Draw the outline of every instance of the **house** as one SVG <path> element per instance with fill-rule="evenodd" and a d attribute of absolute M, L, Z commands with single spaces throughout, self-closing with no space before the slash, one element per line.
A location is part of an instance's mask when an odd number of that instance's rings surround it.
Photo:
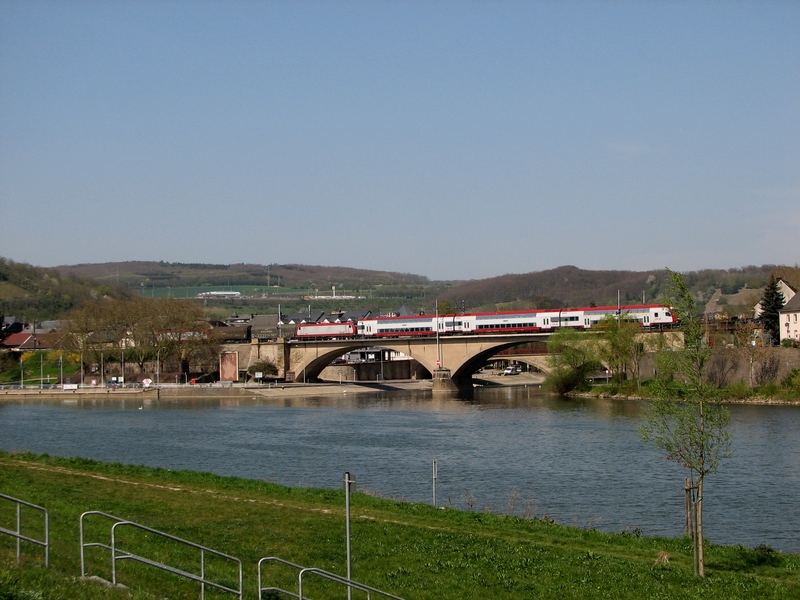
<path fill-rule="evenodd" d="M 782 279 L 777 280 L 779 290 L 782 294 L 785 302 L 789 302 L 798 293 L 792 286 Z M 762 312 L 761 301 L 754 308 L 754 318 L 758 319 Z"/>
<path fill-rule="evenodd" d="M 19 345 L 18 350 L 24 352 L 40 350 L 49 350 L 58 348 L 60 342 L 64 335 L 60 332 L 48 333 L 37 333 L 29 336 L 23 343 Z"/>
<path fill-rule="evenodd" d="M 12 333 L 0 341 L 0 349 L 11 351 L 18 351 L 21 345 L 25 344 L 33 335 L 29 333 Z"/>
<path fill-rule="evenodd" d="M 795 294 L 784 306 L 779 312 L 779 334 L 781 342 L 786 339 L 791 339 L 800 344 L 800 294 Z"/>
<path fill-rule="evenodd" d="M 24 322 L 13 316 L 5 316 L 0 324 L 0 336 L 15 334 L 22 332 L 25 326 Z"/>
<path fill-rule="evenodd" d="M 0 342 L 0 349 L 16 352 L 27 352 L 39 350 L 50 350 L 59 347 L 59 343 L 63 336 L 63 333 L 38 333 L 34 334 L 27 332 L 23 332 L 10 335 Z"/>

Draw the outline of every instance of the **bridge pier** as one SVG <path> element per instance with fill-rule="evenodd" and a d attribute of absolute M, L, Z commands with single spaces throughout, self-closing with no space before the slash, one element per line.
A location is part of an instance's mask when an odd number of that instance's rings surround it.
<path fill-rule="evenodd" d="M 441 368 L 433 370 L 433 385 L 432 390 L 435 392 L 456 392 L 460 389 L 456 382 L 452 379 L 450 370 L 448 369 Z"/>

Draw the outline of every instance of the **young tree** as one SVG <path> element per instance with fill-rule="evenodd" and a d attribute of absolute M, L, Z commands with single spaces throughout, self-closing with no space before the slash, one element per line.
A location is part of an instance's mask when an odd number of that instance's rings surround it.
<path fill-rule="evenodd" d="M 694 546 L 694 567 L 696 576 L 705 577 L 703 529 L 703 487 L 705 476 L 716 471 L 721 461 L 731 455 L 728 411 L 719 401 L 716 388 L 704 380 L 704 371 L 711 354 L 704 336 L 702 324 L 696 315 L 694 302 L 691 292 L 680 274 L 669 272 L 671 280 L 671 292 L 675 297 L 672 306 L 680 321 L 684 337 L 684 348 L 660 354 L 660 358 L 666 369 L 678 375 L 678 379 L 669 385 L 663 379 L 657 381 L 654 387 L 655 397 L 639 430 L 641 437 L 666 452 L 666 458 L 677 462 L 690 470 L 690 476 L 696 486 Z"/>
<path fill-rule="evenodd" d="M 765 350 L 758 342 L 757 334 L 758 328 L 757 324 L 753 321 L 742 321 L 736 327 L 734 331 L 734 339 L 739 352 L 743 354 L 748 365 L 748 385 L 752 388 L 754 385 L 754 377 L 755 367 Z"/>
<path fill-rule="evenodd" d="M 779 312 L 785 304 L 785 299 L 778 286 L 778 282 L 773 273 L 765 289 L 761 302 L 761 307 L 762 311 L 760 316 L 764 329 L 772 338 L 773 344 L 777 344 L 780 338 L 779 323 Z"/>

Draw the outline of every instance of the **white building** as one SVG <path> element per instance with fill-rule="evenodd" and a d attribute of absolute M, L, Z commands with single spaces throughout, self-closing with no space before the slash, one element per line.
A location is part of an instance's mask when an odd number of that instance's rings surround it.
<path fill-rule="evenodd" d="M 780 340 L 790 339 L 800 343 L 800 294 L 795 294 L 784 306 L 779 312 L 779 332 Z"/>

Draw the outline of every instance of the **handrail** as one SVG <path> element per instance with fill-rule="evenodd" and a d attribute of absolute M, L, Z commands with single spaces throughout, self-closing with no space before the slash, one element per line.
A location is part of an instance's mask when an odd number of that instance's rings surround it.
<path fill-rule="evenodd" d="M 89 515 L 99 515 L 116 521 L 120 521 L 124 520 L 109 514 L 99 511 L 87 511 L 81 514 L 79 521 L 80 557 L 81 573 L 81 577 L 86 577 L 85 556 L 85 548 L 90 547 L 100 547 L 112 551 L 112 546 L 97 542 L 89 543 L 84 543 L 84 536 L 85 532 L 84 527 L 84 518 Z"/>
<path fill-rule="evenodd" d="M 403 600 L 402 598 L 375 588 L 326 571 L 321 569 L 312 567 L 301 570 L 298 576 L 298 589 L 300 598 L 302 599 L 302 581 L 303 575 L 307 573 L 324 578 L 348 587 L 352 589 L 356 589 L 366 593 L 368 600 L 370 599 L 370 592 L 375 593 L 383 597 L 395 600 Z"/>
<path fill-rule="evenodd" d="M 298 594 L 276 587 L 262 587 L 262 564 L 265 562 L 274 562 L 286 565 L 294 568 L 298 570 L 303 570 L 302 566 L 277 557 L 265 557 L 260 559 L 257 566 L 258 574 L 258 598 L 261 600 L 262 591 L 269 591 L 278 592 L 302 600 Z"/>
<path fill-rule="evenodd" d="M 311 567 L 307 568 L 276 557 L 267 557 L 260 559 L 258 565 L 258 590 L 260 599 L 262 591 L 274 591 L 279 592 L 300 600 L 308 600 L 303 595 L 303 576 L 306 574 L 315 575 L 351 589 L 355 589 L 366 593 L 368 600 L 371 598 L 371 594 L 376 594 L 394 600 L 403 600 L 402 598 L 370 586 L 354 581 L 333 573 L 317 568 Z M 277 587 L 262 587 L 262 564 L 265 562 L 274 562 L 292 567 L 298 570 L 298 593 L 294 593 Z"/>
<path fill-rule="evenodd" d="M 206 586 L 237 595 L 241 599 L 243 595 L 243 570 L 241 560 L 237 558 L 146 526 L 98 511 L 89 511 L 81 515 L 80 529 L 81 541 L 81 564 L 82 576 L 85 576 L 84 548 L 93 546 L 108 549 L 111 553 L 112 585 L 117 585 L 117 571 L 116 564 L 118 560 L 131 560 L 201 583 L 201 599 L 205 598 L 205 590 Z M 148 532 L 158 536 L 196 549 L 200 551 L 200 574 L 187 571 L 129 552 L 117 547 L 117 528 L 126 526 Z M 207 553 L 228 560 L 236 562 L 238 566 L 238 589 L 231 588 L 206 578 L 205 573 L 205 558 Z M 111 540 L 110 545 L 99 543 L 84 543 L 84 517 L 90 514 L 96 514 L 116 521 L 111 528 Z"/>
<path fill-rule="evenodd" d="M 21 542 L 26 541 L 41 546 L 45 547 L 45 567 L 49 569 L 49 551 L 50 547 L 49 524 L 49 511 L 45 508 L 25 501 L 17 498 L 0 493 L 0 498 L 8 500 L 16 504 L 16 530 L 9 530 L 0 526 L 0 532 L 10 536 L 16 538 L 16 560 L 19 561 L 21 552 Z M 26 506 L 44 513 L 44 540 L 40 540 L 26 536 L 21 533 L 21 506 Z"/>

